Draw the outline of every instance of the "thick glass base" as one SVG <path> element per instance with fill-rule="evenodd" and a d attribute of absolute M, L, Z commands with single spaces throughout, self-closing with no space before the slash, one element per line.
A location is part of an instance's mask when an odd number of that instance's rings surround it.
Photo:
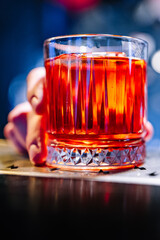
<path fill-rule="evenodd" d="M 99 148 L 77 147 L 69 148 L 71 147 L 60 147 L 52 144 L 48 145 L 48 155 L 46 161 L 46 163 L 48 166 L 64 170 L 77 171 L 85 170 L 86 171 L 93 171 L 106 170 L 104 171 L 117 170 L 130 168 L 141 165 L 144 161 L 146 153 L 145 148 L 145 143 L 141 142 L 137 146 L 117 147 L 103 147 Z"/>

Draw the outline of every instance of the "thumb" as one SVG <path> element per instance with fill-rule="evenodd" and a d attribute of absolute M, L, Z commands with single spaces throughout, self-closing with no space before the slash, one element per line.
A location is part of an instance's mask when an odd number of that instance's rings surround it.
<path fill-rule="evenodd" d="M 152 138 L 154 133 L 154 129 L 152 125 L 149 121 L 147 121 L 145 127 L 146 128 L 146 132 L 145 141 L 148 141 L 152 139 L 150 138 Z"/>

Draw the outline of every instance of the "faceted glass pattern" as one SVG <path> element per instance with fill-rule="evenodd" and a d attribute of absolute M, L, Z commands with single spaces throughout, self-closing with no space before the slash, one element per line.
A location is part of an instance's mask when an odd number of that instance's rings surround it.
<path fill-rule="evenodd" d="M 67 167 L 71 168 L 71 166 L 77 167 L 86 167 L 99 169 L 106 167 L 110 167 L 112 168 L 113 166 L 122 168 L 122 166 L 128 166 L 132 167 L 136 165 L 142 164 L 144 162 L 145 154 L 145 144 L 143 143 L 142 145 L 133 147 L 126 148 L 121 148 L 115 149 L 117 148 L 99 149 L 101 148 L 93 149 L 85 148 L 81 149 L 75 148 L 69 149 L 71 148 L 62 148 L 49 146 L 48 149 L 47 164 L 58 168 L 62 168 L 62 169 Z"/>

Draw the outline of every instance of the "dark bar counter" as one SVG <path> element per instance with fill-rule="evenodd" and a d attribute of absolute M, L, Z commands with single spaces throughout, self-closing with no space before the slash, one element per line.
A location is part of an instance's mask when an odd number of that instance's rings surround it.
<path fill-rule="evenodd" d="M 16 154 L 7 142 L 1 140 L 0 163 L 0 203 L 1 235 L 5 233 L 5 238 L 10 237 L 13 239 L 43 239 L 68 237 L 75 238 L 79 237 L 81 238 L 94 237 L 110 239 L 160 239 L 160 190 L 158 174 L 159 174 L 157 169 L 153 172 L 146 168 L 147 164 L 141 169 L 133 169 L 128 171 L 134 172 L 137 176 L 143 172 L 143 177 L 139 184 L 134 182 L 134 177 L 129 183 L 125 182 L 124 174 L 127 174 L 127 180 L 129 172 L 123 173 L 107 174 L 99 173 L 75 175 L 75 174 L 59 172 L 55 173 L 48 169 L 43 171 L 38 168 L 39 175 L 35 173 L 35 167 L 31 166 L 29 160 Z M 28 175 L 18 172 L 18 169 L 21 169 L 24 164 L 29 171 Z M 149 180 L 146 185 L 144 179 L 145 173 L 147 178 L 152 179 L 156 179 L 149 184 Z M 150 171 L 153 175 L 149 175 L 146 171 Z M 113 180 L 119 178 L 119 180 Z"/>

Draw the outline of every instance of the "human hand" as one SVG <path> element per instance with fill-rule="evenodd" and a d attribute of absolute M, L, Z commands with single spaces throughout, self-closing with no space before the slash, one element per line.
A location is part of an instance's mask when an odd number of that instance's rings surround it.
<path fill-rule="evenodd" d="M 5 137 L 9 139 L 19 153 L 28 153 L 30 159 L 33 164 L 38 165 L 42 165 L 45 163 L 45 159 L 47 154 L 47 151 L 45 141 L 45 116 L 44 112 L 45 98 L 45 94 L 43 94 L 43 81 L 45 77 L 45 68 L 37 68 L 32 70 L 29 74 L 27 78 L 27 94 L 28 102 L 23 103 L 18 105 L 9 113 L 8 118 L 8 122 L 4 129 L 4 133 Z"/>
<path fill-rule="evenodd" d="M 37 68 L 32 70 L 29 74 L 27 78 L 27 92 L 28 102 L 23 103 L 18 105 L 9 113 L 8 118 L 8 123 L 4 129 L 4 134 L 6 138 L 10 139 L 13 144 L 18 152 L 24 153 L 28 152 L 31 162 L 36 165 L 44 165 L 47 153 L 45 140 L 46 138 L 45 131 L 46 126 L 45 113 L 44 115 L 45 109 L 45 101 L 46 101 L 43 87 L 43 83 L 45 76 L 45 68 Z M 145 140 L 147 141 L 151 139 L 153 134 L 153 128 L 150 122 L 146 122 L 146 133 Z"/>

